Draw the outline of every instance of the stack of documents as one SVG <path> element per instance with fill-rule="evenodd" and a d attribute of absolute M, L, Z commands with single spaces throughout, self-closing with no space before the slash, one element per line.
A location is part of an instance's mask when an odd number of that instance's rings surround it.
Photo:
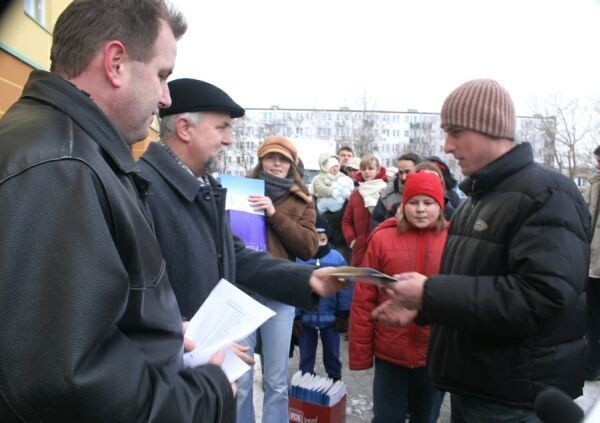
<path fill-rule="evenodd" d="M 340 380 L 334 382 L 332 379 L 308 373 L 303 373 L 299 371 L 292 376 L 290 385 L 290 398 L 295 398 L 312 403 L 330 407 L 336 404 L 346 395 L 347 391 L 345 383 Z"/>

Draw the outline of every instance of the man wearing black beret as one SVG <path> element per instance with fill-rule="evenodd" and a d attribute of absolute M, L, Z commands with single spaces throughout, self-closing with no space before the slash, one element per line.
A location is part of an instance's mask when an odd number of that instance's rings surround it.
<path fill-rule="evenodd" d="M 184 320 L 191 318 L 221 278 L 273 299 L 303 308 L 315 308 L 317 295 L 328 296 L 343 288 L 343 283 L 329 275 L 331 268 L 314 269 L 285 260 L 276 259 L 265 253 L 248 249 L 241 240 L 232 234 L 225 212 L 226 191 L 208 172 L 209 166 L 232 142 L 231 125 L 232 119 L 243 116 L 245 111 L 222 90 L 209 83 L 192 79 L 180 79 L 169 82 L 171 106 L 160 111 L 160 141 L 151 144 L 139 161 L 142 175 L 151 182 L 146 199 L 151 210 L 161 250 L 165 258 L 168 274 Z"/>
<path fill-rule="evenodd" d="M 169 108 L 160 109 L 159 113 L 160 117 L 170 116 L 190 112 L 219 112 L 230 115 L 231 118 L 238 118 L 244 116 L 245 110 L 234 101 L 229 95 L 219 88 L 209 83 L 203 81 L 187 78 L 183 78 L 169 82 L 169 86 L 171 98 L 176 98 L 177 102 L 172 102 Z"/>

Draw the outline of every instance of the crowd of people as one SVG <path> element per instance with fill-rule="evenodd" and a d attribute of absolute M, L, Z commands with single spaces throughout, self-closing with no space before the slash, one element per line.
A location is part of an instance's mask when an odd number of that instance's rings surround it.
<path fill-rule="evenodd" d="M 374 367 L 373 422 L 436 422 L 445 393 L 450 395 L 452 422 L 539 422 L 533 408 L 537 395 L 552 386 L 575 398 L 581 395 L 584 380 L 598 377 L 600 363 L 598 227 L 600 180 L 596 176 L 583 196 L 571 180 L 534 162 L 530 144 L 516 140 L 516 119 L 511 95 L 494 79 L 467 80 L 447 96 L 441 109 L 441 126 L 446 135 L 444 152 L 456 159 L 464 177 L 460 184 L 440 156 L 421 157 L 408 150 L 398 157 L 394 171 L 384 168 L 373 154 L 356 157 L 350 145 L 319 157 L 320 172 L 307 187 L 294 141 L 276 134 L 265 138 L 256 151 L 258 165 L 246 176 L 264 181 L 265 193 L 248 197 L 249 207 L 265 215 L 267 251 L 250 250 L 231 229 L 225 208 L 226 191 L 210 170 L 232 141 L 232 122 L 246 113 L 225 91 L 207 82 L 186 78 L 167 81 L 176 63 L 176 43 L 188 29 L 183 15 L 162 0 L 74 0 L 61 14 L 54 27 L 51 72 L 33 70 L 20 98 L 0 119 L 0 281 L 0 421 L 254 422 L 252 370 L 233 382 L 222 371 L 224 352 L 216 353 L 206 365 L 184 368 L 183 353 L 196 347 L 185 336 L 185 325 L 223 277 L 277 313 L 255 332 L 227 347 L 251 366 L 259 348 L 264 372 L 263 422 L 288 422 L 288 362 L 292 337 L 298 341 L 301 371 L 314 373 L 317 341 L 321 338 L 326 373 L 334 380 L 341 379 L 340 333 L 348 332 L 350 372 Z M 398 281 L 381 286 L 359 281 L 352 284 L 333 275 L 334 268 L 346 265 L 370 267 L 393 276 Z M 160 138 L 135 162 L 129 147 L 146 137 L 156 112 L 160 117 Z M 600 164 L 600 147 L 593 153 Z"/>

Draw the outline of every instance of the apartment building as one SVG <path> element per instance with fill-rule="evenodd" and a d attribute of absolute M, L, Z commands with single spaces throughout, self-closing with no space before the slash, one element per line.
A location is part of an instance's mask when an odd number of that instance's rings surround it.
<path fill-rule="evenodd" d="M 244 117 L 234 122 L 234 144 L 228 153 L 226 160 L 226 171 L 242 175 L 256 164 L 256 149 L 266 136 L 276 134 L 288 137 L 298 145 L 299 154 L 308 170 L 315 170 L 315 159 L 322 152 L 334 152 L 343 145 L 350 145 L 354 150 L 356 155 L 374 154 L 384 167 L 395 166 L 396 158 L 406 152 L 412 151 L 423 157 L 435 155 L 446 161 L 457 178 L 461 178 L 460 171 L 453 157 L 443 152 L 444 134 L 440 127 L 440 113 L 420 112 L 416 110 L 401 111 L 359 110 L 343 107 L 339 109 L 290 109 L 273 106 L 269 108 L 248 108 Z M 536 161 L 549 164 L 549 158 L 544 156 L 549 140 L 540 127 L 541 116 L 518 116 L 517 121 L 517 142 L 527 141 L 532 144 Z"/>

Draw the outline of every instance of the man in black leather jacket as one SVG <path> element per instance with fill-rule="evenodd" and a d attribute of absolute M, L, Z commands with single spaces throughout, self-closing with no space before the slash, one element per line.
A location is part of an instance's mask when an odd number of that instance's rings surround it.
<path fill-rule="evenodd" d="M 55 24 L 51 55 L 53 72 L 33 71 L 20 99 L 0 120 L 0 301 L 0 421 L 89 422 L 197 422 L 232 421 L 235 402 L 231 386 L 220 367 L 212 364 L 184 370 L 182 322 L 146 204 L 148 182 L 140 177 L 129 147 L 148 136 L 148 127 L 159 107 L 168 107 L 171 102 L 166 80 L 175 63 L 176 41 L 187 30 L 183 17 L 160 0 L 76 0 L 67 7 Z"/>
<path fill-rule="evenodd" d="M 469 197 L 456 211 L 452 218 L 439 275 L 427 278 L 417 273 L 397 275 L 400 281 L 389 291 L 396 299 L 378 309 L 376 317 L 389 323 L 404 324 L 417 314 L 433 323 L 428 360 L 429 374 L 437 388 L 451 392 L 452 422 L 538 421 L 532 409 L 537 394 L 549 386 L 557 387 L 574 398 L 582 395 L 584 344 L 584 289 L 588 271 L 590 218 L 581 195 L 572 181 L 560 174 L 535 163 L 530 144 L 515 144 L 515 115 L 512 100 L 504 88 L 494 80 L 473 80 L 460 86 L 448 96 L 441 110 L 442 126 L 447 135 L 445 150 L 456 158 L 466 178 L 460 187 Z"/>

